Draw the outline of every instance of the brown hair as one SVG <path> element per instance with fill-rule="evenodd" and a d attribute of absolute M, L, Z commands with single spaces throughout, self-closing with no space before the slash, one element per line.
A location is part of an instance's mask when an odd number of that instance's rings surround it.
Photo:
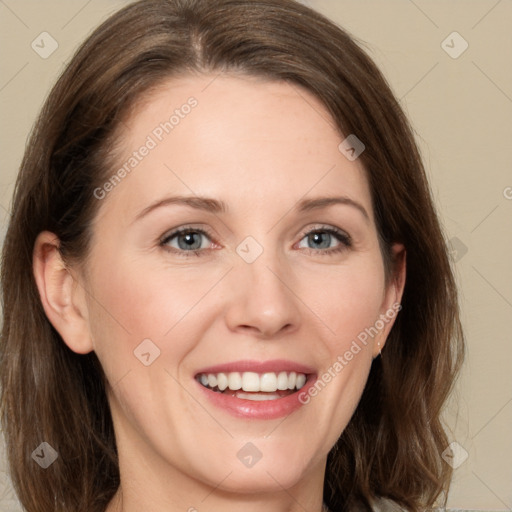
<path fill-rule="evenodd" d="M 407 120 L 381 73 L 353 39 L 325 17 L 291 0 L 143 0 L 127 6 L 108 19 L 84 42 L 55 85 L 34 127 L 17 180 L 11 218 L 3 250 L 2 274 L 4 317 L 0 354 L 2 420 L 14 488 L 27 511 L 103 511 L 119 486 L 119 471 L 113 425 L 106 396 L 104 375 L 95 354 L 79 355 L 69 350 L 45 316 L 32 273 L 32 254 L 36 236 L 45 229 L 57 234 L 64 260 L 82 262 L 87 254 L 92 222 L 99 205 L 92 192 L 112 174 L 109 156 L 120 121 L 149 90 L 175 75 L 190 72 L 237 72 L 300 85 L 322 100 L 343 135 L 355 134 L 367 147 L 360 157 L 367 173 L 379 235 L 383 243 L 384 262 L 389 260 L 391 242 L 403 242 L 407 251 L 407 277 L 401 310 L 392 329 L 381 358 L 375 359 L 358 409 L 328 457 L 323 499 L 333 511 L 349 510 L 356 502 L 368 509 L 374 497 L 388 497 L 412 512 L 430 506 L 448 490 L 452 469 L 440 457 L 448 442 L 439 417 L 463 356 L 463 335 L 459 317 L 456 289 L 444 239 L 434 209 L 422 162 Z M 44 471 L 31 458 L 31 453 L 44 440 L 57 450 L 60 457 Z"/>

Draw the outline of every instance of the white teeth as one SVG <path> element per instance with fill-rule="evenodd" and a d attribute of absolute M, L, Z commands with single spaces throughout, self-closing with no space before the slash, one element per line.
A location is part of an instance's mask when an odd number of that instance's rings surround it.
<path fill-rule="evenodd" d="M 238 390 L 242 388 L 242 378 L 239 372 L 233 372 L 228 374 L 228 388 L 231 390 Z"/>
<path fill-rule="evenodd" d="M 307 378 L 305 374 L 293 372 L 288 373 L 284 371 L 278 373 L 270 372 L 259 374 L 255 372 L 245 372 L 241 373 L 237 372 L 212 374 L 201 374 L 198 378 L 202 385 L 214 389 L 216 386 L 221 391 L 228 389 L 234 391 L 242 390 L 238 395 L 246 393 L 256 393 L 260 392 L 273 393 L 277 391 L 294 390 L 299 390 L 305 385 Z M 267 395 L 267 400 L 272 398 Z M 253 399 L 258 401 L 258 398 Z"/>
<path fill-rule="evenodd" d="M 256 392 L 260 391 L 260 383 L 259 374 L 252 372 L 244 372 L 242 376 L 242 389 L 247 392 Z"/>
<path fill-rule="evenodd" d="M 277 389 L 280 390 L 287 390 L 288 388 L 288 376 L 286 372 L 280 372 L 277 378 Z"/>
<path fill-rule="evenodd" d="M 298 374 L 296 380 L 296 385 L 297 389 L 300 389 L 305 385 L 306 381 L 306 376 L 303 374 Z"/>
<path fill-rule="evenodd" d="M 224 390 L 228 387 L 228 378 L 226 374 L 224 373 L 219 373 L 217 376 L 217 385 L 219 389 L 219 390 L 223 391 Z"/>
<path fill-rule="evenodd" d="M 251 393 L 246 393 L 239 391 L 236 393 L 236 397 L 241 399 L 245 399 L 255 401 L 262 401 L 275 400 L 281 398 L 280 396 L 276 394 L 270 395 L 266 395 Z"/>
<path fill-rule="evenodd" d="M 212 388 L 217 386 L 217 378 L 216 376 L 212 374 L 208 374 L 208 386 Z"/>
<path fill-rule="evenodd" d="M 259 386 L 259 390 L 265 392 L 274 392 L 277 388 L 277 378 L 275 373 L 264 373 L 260 378 Z"/>

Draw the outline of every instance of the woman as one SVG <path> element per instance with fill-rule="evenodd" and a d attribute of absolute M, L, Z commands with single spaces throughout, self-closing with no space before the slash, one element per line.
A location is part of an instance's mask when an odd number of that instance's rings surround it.
<path fill-rule="evenodd" d="M 53 89 L 36 124 L 20 170 L 3 254 L 2 417 L 14 487 L 27 511 L 143 511 L 205 510 L 328 511 L 429 508 L 447 494 L 451 472 L 440 456 L 448 442 L 439 417 L 462 358 L 463 342 L 454 280 L 420 157 L 407 121 L 380 72 L 345 32 L 317 13 L 291 0 L 145 0 L 121 9 L 96 30 L 80 48 Z"/>

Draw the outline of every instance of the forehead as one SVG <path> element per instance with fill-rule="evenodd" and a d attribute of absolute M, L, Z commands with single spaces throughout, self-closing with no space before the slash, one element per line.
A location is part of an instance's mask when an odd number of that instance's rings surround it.
<path fill-rule="evenodd" d="M 245 76 L 203 75 L 172 78 L 142 99 L 132 114 L 120 127 L 117 160 L 113 173 L 124 167 L 123 179 L 109 195 L 109 203 L 120 202 L 127 214 L 134 208 L 143 208 L 144 204 L 167 192 L 174 192 L 212 196 L 240 206 L 268 209 L 267 201 L 279 201 L 282 207 L 308 195 L 342 194 L 352 196 L 365 204 L 371 215 L 370 196 L 365 172 L 359 160 L 349 161 L 339 149 L 343 137 L 324 105 L 310 93 L 297 85 Z"/>

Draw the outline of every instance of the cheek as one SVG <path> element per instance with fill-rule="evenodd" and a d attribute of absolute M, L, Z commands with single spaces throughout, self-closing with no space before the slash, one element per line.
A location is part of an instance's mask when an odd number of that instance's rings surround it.
<path fill-rule="evenodd" d="M 329 425 L 325 443 L 326 451 L 332 446 L 352 417 L 365 387 L 372 361 L 372 338 L 375 332 L 370 329 L 375 326 L 380 314 L 384 296 L 384 268 L 379 253 L 366 253 L 365 257 L 355 258 L 348 265 L 341 265 L 335 269 L 331 268 L 315 275 L 315 280 L 301 293 L 311 301 L 307 303 L 328 329 L 327 334 L 322 338 L 323 344 L 319 349 L 322 353 L 322 372 L 318 375 L 316 385 L 303 398 L 315 411 L 314 416 L 318 424 Z"/>
<path fill-rule="evenodd" d="M 115 269 L 107 275 L 103 273 L 98 274 L 96 281 L 99 292 L 109 313 L 128 331 L 136 335 L 145 337 L 152 335 L 159 338 L 165 335 L 180 318 L 184 316 L 205 292 L 208 288 L 208 284 L 199 282 L 186 270 L 179 272 L 153 269 L 133 261 L 121 261 L 116 264 Z"/>
<path fill-rule="evenodd" d="M 374 328 L 379 318 L 384 298 L 384 267 L 379 253 L 373 252 L 351 260 L 350 264 L 340 266 L 335 269 L 331 268 L 315 273 L 315 279 L 303 287 L 302 296 L 308 298 L 308 305 L 325 328 L 317 353 L 321 354 L 322 368 L 315 385 L 303 398 L 315 408 L 315 418 L 324 425 L 331 425 L 326 442 L 327 448 L 332 445 L 350 420 L 363 392 L 371 366 Z"/>
<path fill-rule="evenodd" d="M 332 357 L 347 349 L 351 342 L 367 329 L 374 326 L 379 317 L 384 297 L 384 271 L 382 262 L 378 255 L 368 254 L 363 258 L 354 258 L 350 264 L 328 269 L 315 273 L 315 279 L 305 280 L 302 289 L 301 295 L 309 307 L 323 323 L 329 333 L 326 338 Z"/>
<path fill-rule="evenodd" d="M 91 279 L 89 286 L 92 292 L 90 303 L 90 327 L 94 342 L 95 350 L 100 360 L 108 365 L 114 364 L 118 367 L 130 368 L 135 360 L 134 351 L 145 340 L 149 339 L 158 347 L 162 356 L 172 348 L 172 362 L 178 363 L 193 346 L 197 337 L 193 334 L 198 330 L 198 311 L 204 313 L 204 307 L 214 310 L 216 304 L 208 298 L 209 292 L 225 273 L 225 269 L 220 268 L 214 269 L 207 273 L 191 267 L 187 268 L 171 269 L 156 265 L 141 264 L 143 260 L 117 259 L 115 264 L 107 264 L 107 258 L 102 258 L 104 264 L 95 266 L 97 270 Z"/>

